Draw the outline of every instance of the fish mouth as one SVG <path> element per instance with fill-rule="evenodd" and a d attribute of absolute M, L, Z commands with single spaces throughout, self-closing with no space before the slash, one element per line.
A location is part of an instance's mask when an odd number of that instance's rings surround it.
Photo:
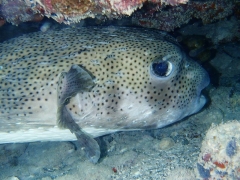
<path fill-rule="evenodd" d="M 203 95 L 201 94 L 199 98 L 198 97 L 197 102 L 195 106 L 194 108 L 193 106 L 193 113 L 197 113 L 198 112 L 203 108 L 207 101 L 207 98 Z"/>
<path fill-rule="evenodd" d="M 201 108 L 206 104 L 207 100 L 207 98 L 203 95 L 201 94 L 199 99 L 199 103 L 202 107 Z"/>
<path fill-rule="evenodd" d="M 197 89 L 198 98 L 197 99 L 196 104 L 197 105 L 193 106 L 193 113 L 196 113 L 202 109 L 206 103 L 207 102 L 207 98 L 202 94 L 202 90 L 208 86 L 210 82 L 210 79 L 208 74 L 203 68 L 202 71 L 202 80 Z"/>

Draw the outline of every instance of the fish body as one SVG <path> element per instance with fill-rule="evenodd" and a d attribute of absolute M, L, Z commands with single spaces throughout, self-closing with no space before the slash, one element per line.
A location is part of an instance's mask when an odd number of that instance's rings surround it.
<path fill-rule="evenodd" d="M 67 28 L 60 30 L 50 30 L 45 33 L 39 32 L 25 35 L 6 41 L 0 45 L 0 143 L 43 141 L 64 141 L 77 139 L 69 130 L 60 128 L 57 122 L 59 109 L 69 114 L 74 122 L 80 127 L 82 131 L 91 136 L 96 137 L 114 132 L 123 131 L 159 128 L 180 120 L 185 117 L 197 112 L 204 106 L 206 99 L 201 94 L 202 89 L 208 85 L 209 78 L 206 72 L 199 64 L 188 58 L 178 45 L 173 38 L 162 32 L 131 28 L 90 28 Z M 60 96 L 58 90 L 61 83 L 60 78 L 62 73 L 68 74 L 73 67 L 88 74 L 93 83 L 92 87 L 81 90 L 85 85 L 79 84 L 80 91 L 76 91 L 58 104 Z M 67 85 L 67 91 L 72 89 L 72 83 L 76 83 L 76 79 Z M 64 89 L 65 85 L 60 87 Z"/>

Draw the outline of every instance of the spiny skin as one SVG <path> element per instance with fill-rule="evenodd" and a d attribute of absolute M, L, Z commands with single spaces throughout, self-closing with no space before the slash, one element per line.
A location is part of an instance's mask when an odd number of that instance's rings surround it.
<path fill-rule="evenodd" d="M 5 42 L 0 45 L 0 134 L 12 131 L 34 129 L 38 128 L 45 132 L 56 125 L 57 107 L 57 83 L 61 72 L 67 72 L 73 64 L 80 65 L 90 72 L 94 77 L 95 86 L 90 92 L 78 93 L 67 106 L 72 116 L 82 129 L 93 136 L 97 136 L 121 130 L 128 130 L 152 128 L 158 128 L 174 122 L 200 110 L 205 103 L 205 99 L 200 96 L 201 91 L 209 82 L 208 75 L 198 64 L 188 59 L 170 37 L 161 32 L 129 28 L 113 28 L 86 28 L 74 29 L 68 28 L 57 31 L 39 32 L 25 35 Z M 151 70 L 152 62 L 158 59 L 167 59 L 172 65 L 172 71 L 168 77 L 157 77 Z M 62 140 L 69 140 L 63 136 Z"/>

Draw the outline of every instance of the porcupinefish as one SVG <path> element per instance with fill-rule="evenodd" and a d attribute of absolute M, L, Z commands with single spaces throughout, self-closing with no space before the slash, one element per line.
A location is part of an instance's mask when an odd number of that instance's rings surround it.
<path fill-rule="evenodd" d="M 77 139 L 85 151 L 88 158 L 95 163 L 99 160 L 100 153 L 99 146 L 93 138 L 118 131 L 124 131 L 159 128 L 180 120 L 187 116 L 197 112 L 203 107 L 206 101 L 201 92 L 209 83 L 209 77 L 205 70 L 198 64 L 187 57 L 175 40 L 164 32 L 134 28 L 92 28 L 67 28 L 59 30 L 50 30 L 46 33 L 38 32 L 26 35 L 3 42 L 0 47 L 0 143 L 46 141 L 68 141 Z"/>

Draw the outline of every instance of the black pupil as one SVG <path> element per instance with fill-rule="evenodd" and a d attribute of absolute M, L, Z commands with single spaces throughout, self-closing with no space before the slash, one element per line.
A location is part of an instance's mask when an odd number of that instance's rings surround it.
<path fill-rule="evenodd" d="M 165 61 L 161 62 L 155 63 L 152 64 L 152 68 L 155 74 L 159 76 L 166 76 L 166 75 L 168 68 L 168 63 Z"/>

